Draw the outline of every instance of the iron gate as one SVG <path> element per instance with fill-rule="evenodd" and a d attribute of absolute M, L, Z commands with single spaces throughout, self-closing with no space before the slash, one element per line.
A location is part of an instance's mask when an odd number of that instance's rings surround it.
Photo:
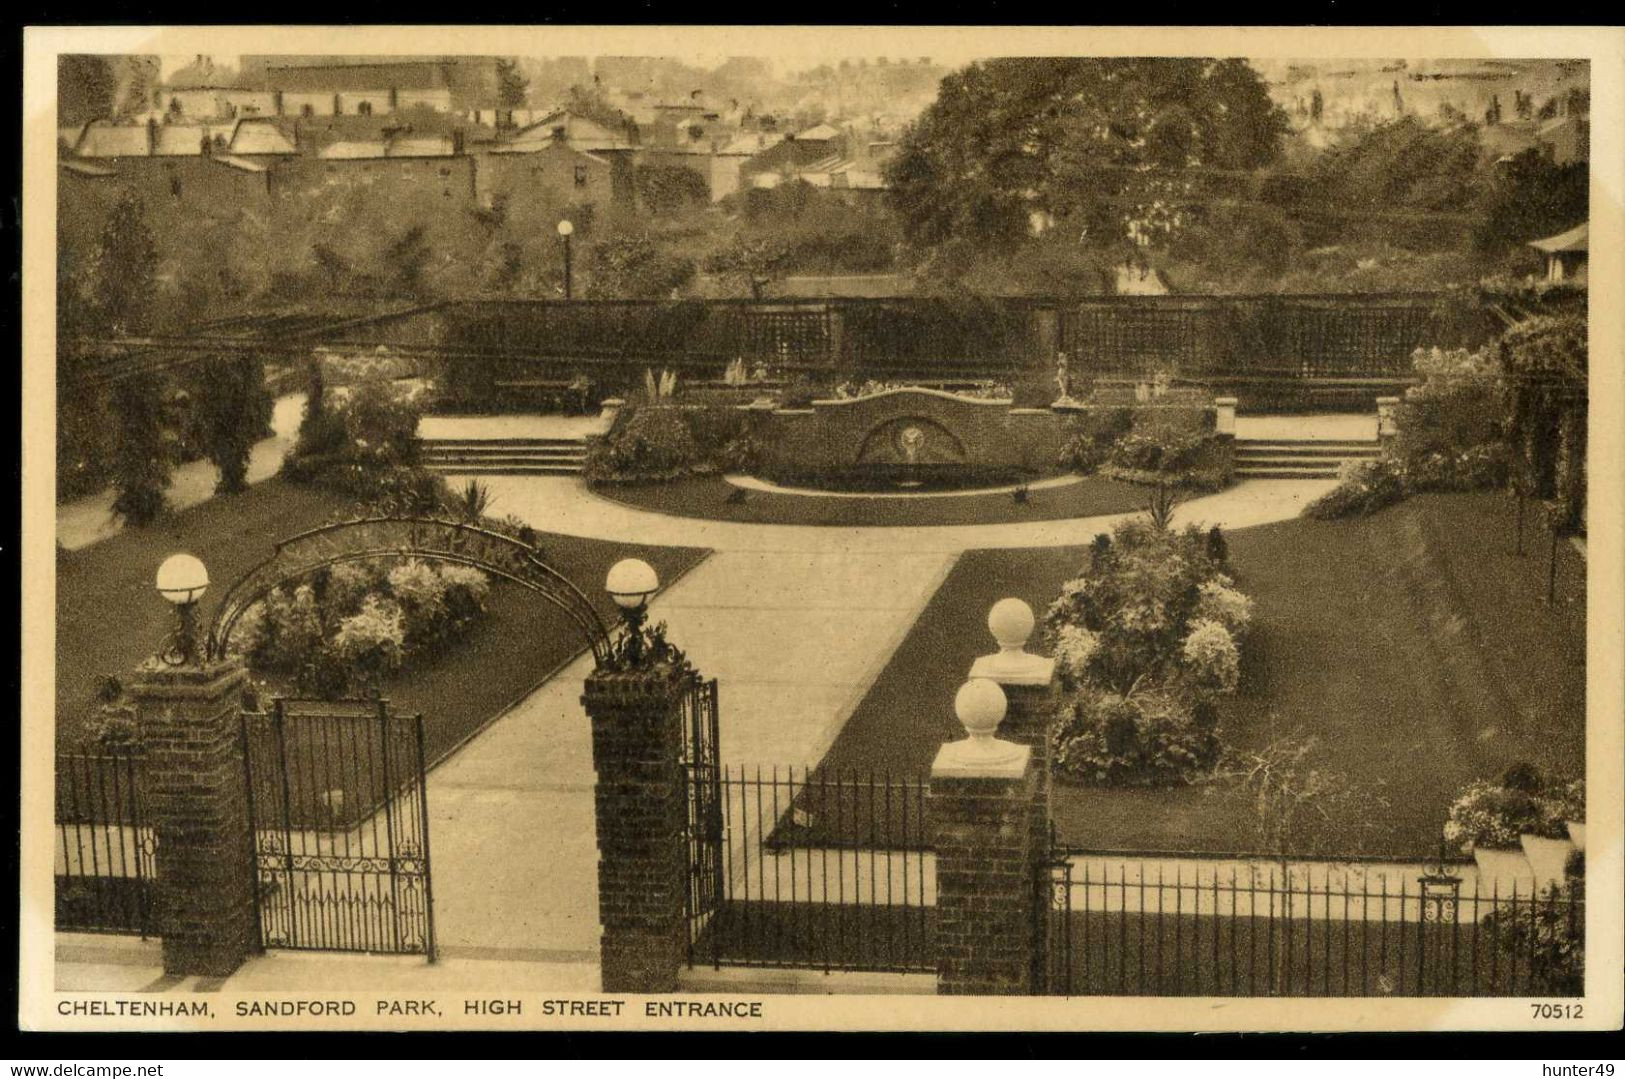
<path fill-rule="evenodd" d="M 695 675 L 683 702 L 683 763 L 685 782 L 687 863 L 689 868 L 685 910 L 690 924 L 688 936 L 691 962 L 693 942 L 722 904 L 724 883 L 724 824 L 720 766 L 718 756 L 718 680 L 705 680 Z"/>
<path fill-rule="evenodd" d="M 245 712 L 242 716 L 249 809 L 254 839 L 259 924 L 263 947 L 435 956 L 422 716 L 391 715 L 387 700 L 375 697 L 340 701 L 275 700 L 269 713 Z"/>

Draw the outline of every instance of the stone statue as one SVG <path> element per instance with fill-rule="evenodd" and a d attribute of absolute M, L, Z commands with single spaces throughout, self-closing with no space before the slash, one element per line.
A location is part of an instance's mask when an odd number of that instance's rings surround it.
<path fill-rule="evenodd" d="M 1059 392 L 1058 402 L 1070 402 L 1072 398 L 1070 393 L 1071 383 L 1068 360 L 1066 352 L 1058 352 L 1056 364 L 1056 382 Z"/>

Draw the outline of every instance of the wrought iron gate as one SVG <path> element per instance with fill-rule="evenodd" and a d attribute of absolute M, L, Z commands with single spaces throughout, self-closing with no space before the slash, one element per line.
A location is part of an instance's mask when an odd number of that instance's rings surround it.
<path fill-rule="evenodd" d="M 252 821 L 261 940 L 264 947 L 426 955 L 433 962 L 435 952 L 422 717 L 391 715 L 386 699 L 374 698 L 338 701 L 275 700 L 269 713 L 246 712 L 242 715 L 250 817 Z"/>
<path fill-rule="evenodd" d="M 705 680 L 695 675 L 683 703 L 683 759 L 686 793 L 686 838 L 689 873 L 686 894 L 686 913 L 690 923 L 688 936 L 690 951 L 703 928 L 721 906 L 725 882 L 723 866 L 725 837 L 721 771 L 718 755 L 718 680 Z"/>

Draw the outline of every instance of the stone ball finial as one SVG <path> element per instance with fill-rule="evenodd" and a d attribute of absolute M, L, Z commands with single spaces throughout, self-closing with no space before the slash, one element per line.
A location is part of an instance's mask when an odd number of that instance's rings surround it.
<path fill-rule="evenodd" d="M 1007 709 L 1007 700 L 1003 689 L 994 681 L 984 678 L 972 678 L 964 683 L 956 693 L 954 706 L 957 717 L 972 740 L 983 741 L 992 739 L 1004 717 Z"/>
<path fill-rule="evenodd" d="M 1035 616 L 1030 606 L 1020 598 L 1008 597 L 997 601 L 990 609 L 987 620 L 989 630 L 1003 652 L 1021 652 L 1036 626 Z"/>
<path fill-rule="evenodd" d="M 955 696 L 955 712 L 969 738 L 943 748 L 947 758 L 957 767 L 1000 766 L 1016 760 L 1024 751 L 1024 747 L 994 737 L 1007 711 L 1007 699 L 1003 689 L 997 682 L 987 678 L 973 677 L 961 686 Z"/>

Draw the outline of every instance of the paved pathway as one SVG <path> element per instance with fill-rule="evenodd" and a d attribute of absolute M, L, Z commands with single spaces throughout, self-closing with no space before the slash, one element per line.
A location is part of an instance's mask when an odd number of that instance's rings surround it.
<path fill-rule="evenodd" d="M 569 477 L 490 477 L 494 509 L 553 532 L 656 544 L 712 547 L 714 553 L 653 601 L 652 611 L 704 673 L 720 678 L 722 759 L 731 765 L 813 766 L 821 756 L 964 548 L 1082 544 L 1116 519 L 899 529 L 753 525 L 669 517 L 598 498 Z M 596 956 L 596 862 L 590 737 L 578 697 L 591 660 L 583 656 L 431 774 L 429 796 L 434 842 L 437 925 L 443 949 L 450 956 L 592 961 Z M 1286 518 L 1329 485 L 1326 481 L 1260 481 L 1188 503 L 1182 516 L 1232 527 Z"/>
<path fill-rule="evenodd" d="M 124 525 L 112 510 L 115 493 L 109 490 L 59 505 L 57 509 L 57 539 L 66 549 L 79 549 L 118 533 Z M 277 474 L 285 456 L 295 443 L 306 396 L 298 392 L 278 398 L 274 404 L 272 419 L 273 435 L 255 444 L 251 451 L 247 480 L 252 485 Z M 172 508 L 178 510 L 197 505 L 213 496 L 219 473 L 214 465 L 206 460 L 188 462 L 176 468 L 167 494 Z"/>
<path fill-rule="evenodd" d="M 1124 516 L 978 526 L 942 526 L 899 529 L 756 525 L 672 517 L 597 498 L 572 477 L 487 477 L 495 513 L 516 515 L 542 530 L 580 536 L 712 549 L 715 553 L 654 599 L 652 611 L 701 670 L 721 680 L 722 757 L 728 764 L 815 765 L 963 549 L 992 547 L 1042 547 L 1083 543 Z M 578 696 L 591 659 L 583 656 L 430 773 L 437 929 L 444 961 L 434 969 L 415 961 L 275 953 L 252 961 L 230 980 L 233 988 L 300 988 L 316 984 L 404 987 L 403 970 L 422 988 L 482 984 L 489 972 L 527 971 L 524 985 L 589 988 L 595 984 L 598 934 L 590 737 Z M 1291 518 L 1330 481 L 1255 481 L 1182 505 L 1178 517 L 1233 528 Z"/>

